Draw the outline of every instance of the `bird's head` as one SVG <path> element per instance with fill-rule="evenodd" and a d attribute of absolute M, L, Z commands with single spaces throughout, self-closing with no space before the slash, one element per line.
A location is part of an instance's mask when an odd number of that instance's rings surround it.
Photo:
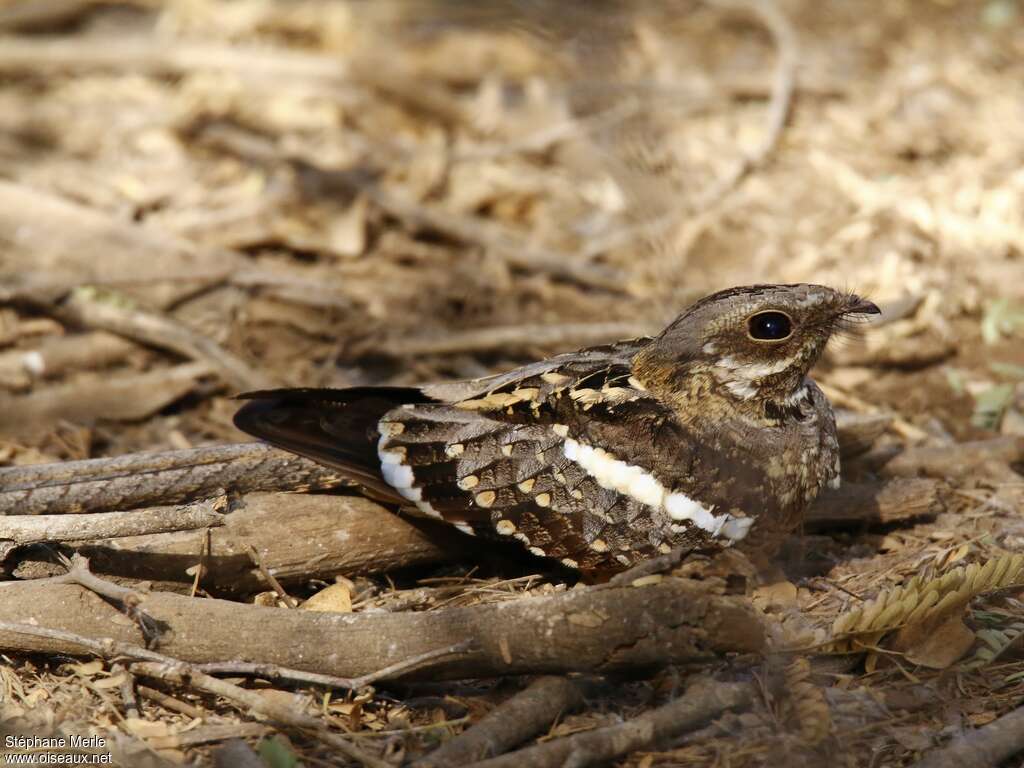
<path fill-rule="evenodd" d="M 877 305 L 856 295 L 813 284 L 740 286 L 713 294 L 694 303 L 634 358 L 634 370 L 641 381 L 670 389 L 691 390 L 696 383 L 738 403 L 762 407 L 766 403 L 784 405 L 802 389 L 805 376 L 819 358 L 831 336 L 861 316 L 880 313 Z"/>

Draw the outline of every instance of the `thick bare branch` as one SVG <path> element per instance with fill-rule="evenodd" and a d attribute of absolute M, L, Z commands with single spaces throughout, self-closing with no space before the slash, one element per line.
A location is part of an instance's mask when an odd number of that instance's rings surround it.
<path fill-rule="evenodd" d="M 95 512 L 174 503 L 220 495 L 224 490 L 243 493 L 264 490 L 301 490 L 334 488 L 346 483 L 335 471 L 262 443 L 245 443 L 165 452 L 131 454 L 119 457 L 0 469 L 0 514 L 54 514 L 68 512 Z"/>
<path fill-rule="evenodd" d="M 742 598 L 710 594 L 701 582 L 665 578 L 655 585 L 580 589 L 549 597 L 535 597 L 415 613 L 345 614 L 297 611 L 153 592 L 143 595 L 138 606 L 162 626 L 160 652 L 195 664 L 234 658 L 343 677 L 358 677 L 424 653 L 472 639 L 477 649 L 464 655 L 442 659 L 410 676 L 435 679 L 613 670 L 698 660 L 725 651 L 754 652 L 763 649 L 766 637 L 758 613 Z M 0 621 L 25 623 L 90 637 L 142 646 L 140 630 L 99 597 L 77 586 L 36 581 L 0 584 Z M 10 650 L 55 653 L 81 653 L 81 647 L 62 639 L 0 631 L 0 647 Z"/>

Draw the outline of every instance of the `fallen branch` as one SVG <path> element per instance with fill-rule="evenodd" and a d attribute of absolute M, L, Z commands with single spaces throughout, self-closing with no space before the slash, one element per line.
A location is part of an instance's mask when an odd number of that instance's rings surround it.
<path fill-rule="evenodd" d="M 957 766 L 957 768 L 995 768 L 1011 757 L 1024 751 L 1024 707 L 1020 707 L 975 730 L 968 731 L 956 738 L 946 746 L 933 750 L 917 763 L 913 768 L 944 768 L 948 766 Z"/>
<path fill-rule="evenodd" d="M 63 322 L 94 330 L 103 330 L 150 345 L 170 350 L 195 361 L 207 363 L 228 384 L 240 390 L 267 389 L 272 383 L 271 379 L 213 341 L 195 332 L 168 316 L 125 307 L 113 303 L 87 298 L 83 292 L 74 292 L 58 304 L 50 307 L 50 311 Z"/>
<path fill-rule="evenodd" d="M 219 595 L 247 594 L 267 587 L 254 566 L 250 548 L 255 548 L 263 565 L 281 584 L 303 583 L 314 578 L 331 579 L 338 573 L 364 574 L 444 561 L 467 555 L 478 543 L 442 525 L 408 519 L 368 499 L 356 496 L 257 493 L 244 496 L 230 513 L 222 516 L 220 527 L 118 538 L 106 541 L 72 542 L 78 551 L 89 558 L 93 570 L 104 575 L 150 581 L 158 588 L 182 591 L 192 589 L 196 567 L 201 566 L 200 587 Z M 37 560 L 48 561 L 48 552 L 23 552 L 15 576 L 38 571 Z"/>
<path fill-rule="evenodd" d="M 0 517 L 0 560 L 4 559 L 11 550 L 18 546 L 46 542 L 85 541 L 177 531 L 191 530 L 221 525 L 224 517 L 215 508 L 219 500 L 206 500 L 201 502 L 183 507 L 158 508 L 146 510 L 75 515 L 8 516 Z"/>
<path fill-rule="evenodd" d="M 601 672 L 695 661 L 726 652 L 760 652 L 767 642 L 759 614 L 742 598 L 710 594 L 703 583 L 667 577 L 654 585 L 579 589 L 548 597 L 533 597 L 422 612 L 351 614 L 285 610 L 214 599 L 194 599 L 161 591 L 142 595 L 138 607 L 162 626 L 161 653 L 196 664 L 235 659 L 349 678 L 358 677 L 431 651 L 473 639 L 476 649 L 460 656 L 442 659 L 408 676 L 435 680 L 580 671 Z M 141 630 L 95 594 L 73 585 L 33 581 L 0 583 L 0 621 L 24 623 L 106 641 L 142 645 Z M 37 637 L 0 629 L 0 647 L 10 651 L 79 654 L 82 646 L 58 637 Z"/>
<path fill-rule="evenodd" d="M 777 52 L 777 56 L 765 129 L 759 145 L 751 152 L 740 157 L 729 172 L 719 179 L 704 196 L 700 207 L 705 210 L 712 208 L 734 189 L 754 170 L 764 164 L 777 146 L 790 115 L 795 89 L 798 60 L 798 49 L 797 36 L 787 17 L 774 2 L 751 2 L 747 0 L 712 0 L 710 4 L 716 8 L 745 12 L 755 17 L 769 31 Z"/>
<path fill-rule="evenodd" d="M 15 390 L 26 389 L 36 380 L 57 377 L 70 371 L 83 368 L 97 370 L 121 361 L 140 349 L 136 344 L 109 333 L 97 332 L 55 337 L 44 339 L 36 349 L 18 349 L 0 352 L 0 386 Z"/>
<path fill-rule="evenodd" d="M 991 439 L 937 446 L 911 446 L 886 463 L 882 469 L 883 474 L 894 476 L 906 476 L 925 475 L 933 477 L 962 477 L 975 473 L 989 464 L 1005 465 L 1024 462 L 1024 436 L 1005 436 Z"/>
<path fill-rule="evenodd" d="M 865 414 L 843 409 L 837 409 L 835 415 L 841 454 L 842 459 L 848 459 L 863 453 L 871 448 L 877 438 L 881 436 L 893 422 L 892 415 L 875 413 Z"/>
<path fill-rule="evenodd" d="M 943 511 L 945 507 L 941 494 L 942 485 L 938 480 L 900 478 L 872 484 L 844 482 L 839 489 L 826 489 L 809 510 L 806 520 L 807 528 L 811 530 L 850 524 L 885 524 L 925 516 L 934 516 Z"/>
<path fill-rule="evenodd" d="M 700 679 L 689 687 L 681 698 L 626 722 L 605 728 L 600 728 L 540 744 L 500 757 L 471 764 L 473 768 L 579 768 L 606 763 L 635 751 L 649 748 L 702 726 L 727 710 L 743 708 L 751 703 L 753 695 L 751 685 L 744 683 L 721 683 L 706 679 Z"/>
<path fill-rule="evenodd" d="M 212 372 L 206 363 L 188 363 L 141 373 L 126 374 L 38 389 L 30 394 L 13 396 L 0 394 L 0 413 L 4 414 L 1 434 L 13 434 L 51 428 L 55 422 L 64 419 L 79 423 L 92 423 L 99 419 L 136 421 L 147 417 L 182 397 L 195 387 L 199 379 Z"/>
<path fill-rule="evenodd" d="M 647 335 L 652 332 L 652 327 L 634 322 L 608 322 L 604 323 L 572 323 L 556 325 L 523 325 L 487 328 L 446 334 L 442 336 L 399 338 L 388 340 L 373 349 L 397 357 L 407 357 L 432 354 L 453 354 L 494 350 L 576 347 Z"/>
<path fill-rule="evenodd" d="M 119 37 L 90 38 L 76 37 L 28 37 L 6 36 L 0 40 L 0 73 L 31 72 L 34 76 L 44 72 L 70 72 L 81 75 L 85 71 L 105 70 L 155 76 L 182 76 L 198 71 L 214 70 L 263 81 L 267 79 L 281 79 L 286 82 L 323 82 L 328 85 L 343 85 L 348 77 L 346 64 L 341 58 L 300 52 L 279 47 L 189 43 L 172 46 L 161 45 L 158 38 L 139 36 L 133 38 Z"/>
<path fill-rule="evenodd" d="M 265 490 L 301 490 L 334 488 L 346 483 L 335 471 L 262 443 L 246 443 L 166 452 L 132 454 L 118 457 L 0 469 L 0 515 L 107 511 L 174 503 L 220 495 L 225 491 L 244 493 Z"/>
<path fill-rule="evenodd" d="M 143 284 L 174 280 L 204 285 L 222 281 L 244 265 L 242 257 L 235 252 L 201 247 L 190 241 L 153 227 L 124 221 L 87 206 L 15 182 L 0 180 L 0 239 L 5 245 L 4 259 L 0 264 L 0 301 L 29 297 L 38 301 L 49 302 L 80 284 Z M 12 39 L 6 38 L 0 46 L 0 70 L 4 56 L 11 52 Z M 110 53 L 110 48 L 105 42 L 100 44 Z"/>
<path fill-rule="evenodd" d="M 454 768 L 503 753 L 549 728 L 554 721 L 566 712 L 576 708 L 582 703 L 582 693 L 575 681 L 562 677 L 541 677 L 494 709 L 473 726 L 447 741 L 429 755 L 415 763 L 413 768 Z"/>
<path fill-rule="evenodd" d="M 263 696 L 259 691 L 248 690 L 234 684 L 203 673 L 193 666 L 176 661 L 165 663 L 148 661 L 131 664 L 130 671 L 135 675 L 152 678 L 219 696 L 230 701 L 245 713 L 261 715 L 279 723 L 304 730 L 325 744 L 369 768 L 394 768 L 390 763 L 370 755 L 352 744 L 345 738 L 328 730 L 321 721 L 279 700 Z"/>
<path fill-rule="evenodd" d="M 241 707 L 244 712 L 262 715 L 280 723 L 310 731 L 314 736 L 363 764 L 375 768 L 394 768 L 385 762 L 369 756 L 342 738 L 327 731 L 322 722 L 276 699 L 264 697 L 257 691 L 248 690 L 229 682 L 215 678 L 193 665 L 170 656 L 128 643 L 90 637 L 46 627 L 0 621 L 0 632 L 69 644 L 105 659 L 120 658 L 137 660 L 128 669 L 134 675 L 158 679 L 220 696 Z"/>

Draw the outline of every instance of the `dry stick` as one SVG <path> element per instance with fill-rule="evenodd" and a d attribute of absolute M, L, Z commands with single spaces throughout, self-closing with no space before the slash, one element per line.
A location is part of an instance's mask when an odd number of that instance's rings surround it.
<path fill-rule="evenodd" d="M 351 614 L 285 610 L 216 599 L 199 600 L 164 592 L 144 594 L 140 606 L 164 628 L 160 652 L 196 664 L 235 659 L 348 678 L 359 677 L 396 663 L 473 638 L 476 650 L 432 662 L 428 668 L 415 670 L 407 676 L 437 680 L 507 675 L 600 672 L 696 661 L 724 652 L 761 652 L 767 640 L 760 615 L 741 597 L 710 594 L 703 583 L 666 577 L 654 585 L 572 590 L 561 594 L 421 612 Z M 140 630 L 99 597 L 74 585 L 30 581 L 0 583 L 0 622 L 27 622 L 80 636 L 110 638 L 106 641 L 140 645 Z M 0 649 L 48 653 L 82 653 L 82 647 L 65 639 L 14 634 L 0 627 Z"/>
<path fill-rule="evenodd" d="M 773 77 L 766 124 L 761 142 L 753 151 L 741 156 L 727 173 L 713 184 L 690 213 L 689 241 L 695 241 L 697 234 L 708 226 L 708 215 L 752 172 L 766 163 L 778 144 L 791 112 L 796 83 L 796 72 L 798 61 L 797 37 L 787 18 L 771 0 L 707 0 L 712 7 L 747 12 L 756 17 L 768 29 L 777 50 L 777 62 Z M 652 239 L 663 235 L 680 219 L 681 211 L 673 210 L 652 220 L 614 232 L 610 236 L 596 239 L 584 250 L 587 255 L 594 255 L 625 244 L 639 235 Z"/>
<path fill-rule="evenodd" d="M 131 664 L 129 671 L 135 675 L 154 678 L 221 696 L 253 713 L 260 714 L 282 723 L 305 730 L 363 764 L 375 768 L 394 768 L 388 764 L 366 755 L 343 739 L 327 732 L 321 722 L 314 718 L 297 712 L 287 706 L 202 672 L 195 666 L 168 656 L 106 638 L 100 640 L 50 628 L 0 621 L 0 631 L 51 639 L 80 646 L 103 658 L 124 657 L 134 659 L 147 659 Z"/>
<path fill-rule="evenodd" d="M 994 768 L 1013 756 L 1024 750 L 1024 707 L 1020 707 L 977 729 L 964 733 L 945 746 L 932 751 L 915 764 L 914 768 L 945 768 L 950 765 L 959 768 Z"/>
<path fill-rule="evenodd" d="M 649 748 L 701 726 L 727 710 L 747 707 L 753 699 L 752 687 L 745 683 L 723 683 L 702 679 L 689 686 L 681 698 L 626 722 L 577 734 L 530 747 L 504 756 L 471 764 L 472 768 L 577 768 L 606 763 L 640 749 Z"/>
<path fill-rule="evenodd" d="M 365 574 L 458 559 L 479 549 L 479 543 L 441 524 L 432 524 L 397 515 L 393 511 L 363 497 L 280 493 L 256 493 L 243 496 L 218 527 L 71 544 L 90 558 L 95 573 L 151 581 L 157 589 L 187 592 L 195 581 L 193 567 L 203 564 L 202 586 L 218 595 L 246 594 L 266 587 L 253 567 L 249 544 L 258 550 L 262 564 L 285 586 L 313 578 L 332 579 L 337 574 Z M 14 571 L 17 576 L 31 575 L 38 562 L 50 560 L 46 552 L 30 550 L 19 553 L 21 565 Z"/>
<path fill-rule="evenodd" d="M 0 433 L 50 429 L 53 422 L 62 419 L 88 423 L 100 418 L 119 420 L 142 420 L 193 390 L 200 379 L 212 372 L 207 364 L 193 362 L 143 373 L 120 375 L 97 380 L 71 383 L 39 389 L 27 395 L 7 396 L 0 393 Z M 0 488 L 5 487 L 0 479 Z"/>
<path fill-rule="evenodd" d="M 139 717 L 139 710 L 133 675 L 120 663 L 111 664 L 111 672 L 115 675 L 123 675 L 120 684 L 120 691 L 126 717 L 133 718 Z"/>
<path fill-rule="evenodd" d="M 270 571 L 264 566 L 259 551 L 251 544 L 247 544 L 247 550 L 254 565 L 262 578 L 273 590 L 286 607 L 291 608 L 297 608 L 297 601 L 288 594 L 280 583 Z"/>
<path fill-rule="evenodd" d="M 206 363 L 220 375 L 227 384 L 242 390 L 264 389 L 272 385 L 271 379 L 213 341 L 195 332 L 168 316 L 124 307 L 110 303 L 87 298 L 82 292 L 74 292 L 68 298 L 51 308 L 52 313 L 62 321 L 90 329 L 108 331 L 143 343 L 177 352 L 185 357 Z"/>
<path fill-rule="evenodd" d="M 367 754 L 344 738 L 327 730 L 321 721 L 309 715 L 295 711 L 292 707 L 228 682 L 203 673 L 191 665 L 175 661 L 164 663 L 148 661 L 131 664 L 131 670 L 134 674 L 196 689 L 225 698 L 249 713 L 258 714 L 283 724 L 303 730 L 322 742 L 369 768 L 394 768 L 390 763 Z"/>
<path fill-rule="evenodd" d="M 182 714 L 194 719 L 203 717 L 205 713 L 200 709 L 192 705 L 182 701 L 156 689 L 141 685 L 136 685 L 136 693 L 140 696 L 154 702 L 165 709 Z"/>
<path fill-rule="evenodd" d="M 148 647 L 159 635 L 159 623 L 142 608 L 143 594 L 130 588 L 115 584 L 98 577 L 90 571 L 88 558 L 76 553 L 69 561 L 62 557 L 68 568 L 67 573 L 45 580 L 50 584 L 76 584 L 102 597 L 120 603 L 124 613 L 136 623 Z"/>
<path fill-rule="evenodd" d="M 764 163 L 777 146 L 790 114 L 795 89 L 798 54 L 797 38 L 792 26 L 774 2 L 742 0 L 712 0 L 711 5 L 718 8 L 743 11 L 754 15 L 769 31 L 777 51 L 777 62 L 774 74 L 766 126 L 761 142 L 754 151 L 741 157 L 731 171 L 718 181 L 705 196 L 702 207 L 706 209 L 716 205 L 752 171 Z"/>
<path fill-rule="evenodd" d="M 207 285 L 222 281 L 244 266 L 244 258 L 236 252 L 202 247 L 188 240 L 154 227 L 124 221 L 84 205 L 14 182 L 0 180 L 0 241 L 5 243 L 4 259 L 0 264 L 0 301 L 27 297 L 37 302 L 48 303 L 80 284 L 138 284 L 174 280 Z M 0 61 L 8 51 L 9 39 L 0 44 Z"/>
<path fill-rule="evenodd" d="M 212 662 L 196 665 L 199 669 L 210 674 L 223 674 L 233 676 L 248 676 L 259 677 L 270 680 L 280 680 L 310 684 L 355 691 L 383 680 L 405 674 L 432 661 L 442 658 L 469 652 L 473 646 L 469 640 L 446 647 L 428 651 L 362 676 L 350 678 L 346 678 L 280 667 L 276 665 L 235 661 L 223 662 Z"/>
<path fill-rule="evenodd" d="M 322 81 L 327 84 L 344 84 L 348 77 L 346 64 L 340 57 L 323 56 L 267 46 L 255 46 L 182 43 L 174 46 L 164 46 L 154 37 L 119 38 L 49 37 L 12 37 L 0 38 L 0 72 L 42 72 L 65 71 L 79 74 L 85 70 L 101 69 L 133 73 L 139 75 L 174 76 L 209 70 L 226 71 L 247 78 L 262 80 L 272 78 L 290 82 Z"/>
<path fill-rule="evenodd" d="M 10 516 L 0 517 L 0 561 L 15 547 L 44 542 L 85 541 L 195 529 L 222 525 L 224 516 L 214 508 L 220 500 L 205 500 L 179 508 L 171 507 L 147 510 L 70 515 Z"/>
<path fill-rule="evenodd" d="M 141 647 L 107 638 L 98 639 L 46 627 L 0 621 L 0 631 L 41 638 L 79 646 L 104 659 L 119 658 L 137 660 L 128 667 L 131 674 L 195 688 L 221 696 L 254 712 L 291 726 L 311 731 L 313 735 L 366 765 L 393 767 L 356 749 L 347 741 L 327 731 L 318 719 L 299 713 L 287 706 L 265 698 L 258 693 L 212 677 L 197 666 Z M 380 670 L 374 677 L 397 675 L 423 663 L 425 659 L 421 657 L 408 660 L 387 670 Z M 451 647 L 434 651 L 431 659 L 453 654 Z"/>
<path fill-rule="evenodd" d="M 946 508 L 942 496 L 943 485 L 939 480 L 922 479 L 890 479 L 879 484 L 844 482 L 840 489 L 825 489 L 809 511 L 805 521 L 809 529 L 820 529 L 840 525 L 873 523 L 884 524 L 918 517 L 938 515 Z"/>
<path fill-rule="evenodd" d="M 926 446 L 915 446 L 908 448 L 884 465 L 882 473 L 892 476 L 926 475 L 936 477 L 960 477 L 976 472 L 991 462 L 1003 465 L 1024 462 L 1024 436 L 1007 436 L 990 439 L 932 447 Z"/>
<path fill-rule="evenodd" d="M 225 490 L 244 493 L 265 490 L 301 490 L 334 488 L 347 483 L 338 473 L 308 460 L 260 443 L 245 443 L 165 452 L 131 454 L 118 457 L 0 469 L 0 515 L 103 511 L 172 503 L 221 495 Z"/>
<path fill-rule="evenodd" d="M 552 723 L 564 713 L 580 706 L 583 698 L 579 686 L 568 678 L 547 676 L 539 678 L 486 715 L 480 722 L 447 741 L 432 753 L 415 763 L 413 768 L 453 768 L 503 753 L 550 727 Z"/>
<path fill-rule="evenodd" d="M 123 360 L 140 349 L 136 344 L 109 333 L 97 332 L 47 338 L 42 340 L 38 347 L 29 350 L 19 349 L 0 352 L 0 385 L 13 389 L 26 389 L 35 381 L 42 378 L 55 378 L 71 370 L 84 369 L 97 370 Z"/>
<path fill-rule="evenodd" d="M 655 329 L 648 325 L 632 322 L 606 322 L 602 323 L 572 323 L 553 325 L 527 325 L 496 327 L 447 334 L 443 336 L 400 338 L 385 341 L 380 347 L 385 353 L 398 357 L 407 357 L 432 354 L 450 354 L 485 351 L 545 347 L 566 347 L 587 345 L 647 335 Z"/>

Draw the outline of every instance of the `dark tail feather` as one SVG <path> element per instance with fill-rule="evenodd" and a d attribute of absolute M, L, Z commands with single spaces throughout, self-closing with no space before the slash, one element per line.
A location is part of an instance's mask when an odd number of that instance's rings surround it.
<path fill-rule="evenodd" d="M 386 387 L 357 387 L 346 389 L 284 389 L 259 391 L 242 394 L 238 398 L 250 400 L 234 415 L 234 424 L 243 431 L 276 446 L 338 470 L 356 482 L 396 500 L 401 500 L 382 478 L 377 450 L 378 422 L 385 413 L 401 404 L 431 402 L 418 388 Z"/>

